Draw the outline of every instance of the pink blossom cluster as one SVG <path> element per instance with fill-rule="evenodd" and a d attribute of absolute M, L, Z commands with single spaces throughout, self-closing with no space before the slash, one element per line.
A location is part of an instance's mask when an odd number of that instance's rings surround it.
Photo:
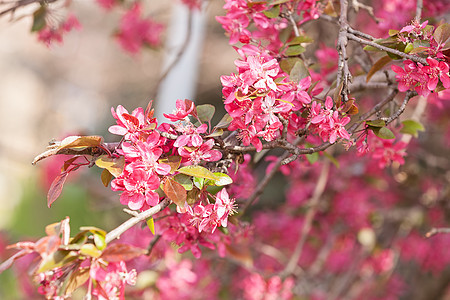
<path fill-rule="evenodd" d="M 382 139 L 376 136 L 373 132 L 369 130 L 367 134 L 363 134 L 356 142 L 357 152 L 358 150 L 358 155 L 364 155 L 368 154 L 370 156 L 380 169 L 384 168 L 391 165 L 392 163 L 396 163 L 399 165 L 403 165 L 405 161 L 404 158 L 406 155 L 406 151 L 407 143 L 394 139 Z"/>
<path fill-rule="evenodd" d="M 196 127 L 190 122 L 184 120 L 187 115 L 193 112 L 195 107 L 191 101 L 192 105 L 188 110 L 184 105 L 185 101 L 177 100 L 177 112 L 167 117 L 184 121 L 174 125 L 163 123 L 158 128 L 156 119 L 148 117 L 142 108 L 135 109 L 131 114 L 123 107 L 119 105 L 116 111 L 112 108 L 112 113 L 118 124 L 110 127 L 109 131 L 114 134 L 122 135 L 124 139 L 121 145 L 121 149 L 117 149 L 118 154 L 125 158 L 125 166 L 122 173 L 110 183 L 113 191 L 122 191 L 120 198 L 121 203 L 135 210 L 145 210 L 159 203 L 160 197 L 156 191 L 160 186 L 162 179 L 168 176 L 171 169 L 170 165 L 160 161 L 162 156 L 181 155 L 181 163 L 192 164 L 198 164 L 203 161 L 215 161 L 221 159 L 221 153 L 217 150 L 212 149 L 215 142 L 211 139 L 204 140 L 200 135 L 205 133 L 207 125 L 205 124 Z M 171 134 L 177 137 L 175 141 L 162 136 L 161 133 Z"/>
<path fill-rule="evenodd" d="M 266 280 L 258 273 L 253 273 L 247 276 L 246 276 L 242 283 L 243 288 L 244 292 L 244 299 L 249 300 L 276 300 L 274 299 L 285 300 L 292 299 L 293 295 L 292 293 L 292 289 L 294 286 L 294 279 L 290 277 L 283 280 L 278 276 L 274 276 Z"/>
<path fill-rule="evenodd" d="M 342 118 L 338 110 L 333 110 L 333 103 L 332 98 L 328 96 L 325 102 L 325 107 L 322 107 L 320 103 L 316 102 L 313 102 L 311 108 L 310 121 L 315 127 L 323 141 L 328 141 L 331 143 L 335 143 L 338 138 L 349 140 L 350 136 L 345 127 L 350 121 L 350 117 L 346 116 Z"/>
<path fill-rule="evenodd" d="M 235 199 L 230 199 L 227 190 L 223 189 L 216 194 L 216 199 L 214 204 L 210 203 L 205 205 L 205 206 L 200 203 L 193 208 L 187 205 L 187 211 L 191 217 L 190 222 L 194 227 L 198 228 L 199 232 L 206 231 L 210 231 L 212 234 L 218 226 L 227 227 L 228 217 L 235 213 Z"/>
<path fill-rule="evenodd" d="M 159 45 L 161 33 L 164 28 L 162 24 L 156 22 L 149 18 L 145 18 L 141 17 L 142 9 L 140 2 L 135 2 L 131 8 L 122 16 L 117 36 L 118 41 L 124 50 L 132 54 L 138 54 L 143 46 L 148 46 L 155 47 Z"/>
<path fill-rule="evenodd" d="M 40 30 L 38 32 L 38 41 L 43 42 L 46 46 L 50 47 L 54 42 L 61 43 L 63 42 L 63 36 L 74 29 L 81 30 L 81 25 L 75 15 L 69 14 L 65 20 L 61 22 L 56 25 L 52 24 L 48 24 Z"/>
<path fill-rule="evenodd" d="M 450 88 L 449 66 L 447 62 L 441 61 L 428 57 L 426 60 L 428 64 L 424 66 L 420 63 L 415 63 L 410 60 L 404 60 L 404 69 L 395 65 L 392 65 L 392 70 L 397 73 L 396 78 L 398 81 L 398 87 L 401 92 L 414 89 L 419 95 L 426 97 L 432 92 L 435 91 L 440 80 L 445 89 Z"/>
<path fill-rule="evenodd" d="M 247 44 L 251 43 L 258 44 L 263 41 L 269 51 L 278 52 L 280 48 L 283 44 L 280 40 L 280 32 L 284 29 L 288 27 L 288 21 L 284 18 L 273 16 L 268 17 L 268 11 L 275 10 L 279 7 L 281 13 L 284 9 L 290 13 L 296 11 L 298 15 L 301 15 L 298 22 L 299 25 L 311 20 L 319 18 L 322 8 L 318 0 L 296 1 L 284 1 L 278 7 L 265 2 L 254 2 L 243 0 L 227 0 L 223 8 L 227 11 L 225 16 L 217 16 L 216 19 L 222 26 L 229 37 L 229 43 L 234 44 L 238 43 Z"/>
<path fill-rule="evenodd" d="M 137 273 L 135 269 L 128 271 L 125 262 L 122 261 L 118 262 L 110 262 L 106 265 L 99 260 L 95 260 L 91 265 L 90 272 L 90 278 L 95 281 L 94 287 L 91 293 L 101 300 L 118 299 L 123 300 L 124 298 L 125 285 L 130 285 L 132 286 L 136 284 L 137 277 Z"/>

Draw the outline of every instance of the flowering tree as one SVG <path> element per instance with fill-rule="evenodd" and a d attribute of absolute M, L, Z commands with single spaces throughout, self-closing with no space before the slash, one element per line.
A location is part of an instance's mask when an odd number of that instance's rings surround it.
<path fill-rule="evenodd" d="M 449 195 L 448 156 L 426 152 L 427 140 L 412 140 L 433 130 L 443 135 L 436 143 L 442 148 L 449 147 L 450 71 L 450 26 L 444 18 L 450 7 L 448 1 L 375 1 L 366 4 L 355 0 L 269 0 L 265 1 L 225 0 L 222 15 L 216 17 L 240 57 L 235 63 L 237 71 L 220 77 L 226 113 L 217 124 L 212 122 L 215 111 L 213 104 L 197 105 L 191 100 L 176 100 L 176 111 L 164 115 L 172 123 L 162 123 L 155 118 L 152 102 L 131 111 L 120 105 L 110 111 L 117 122 L 108 131 L 120 137 L 118 142 L 106 142 L 102 136 L 70 136 L 49 146 L 33 163 L 56 154 L 68 157 L 49 189 L 47 202 L 49 207 L 56 201 L 69 174 L 83 167 L 100 167 L 102 183 L 116 192 L 130 218 L 110 232 L 88 225 L 72 236 L 68 218 L 45 228 L 46 236 L 35 242 L 20 242 L 7 247 L 19 250 L 0 266 L 0 272 L 23 260 L 33 261 L 29 270 L 40 294 L 49 299 L 67 299 L 76 289 L 84 290 L 87 299 L 123 299 L 125 294 L 138 298 L 175 299 L 393 299 L 434 299 L 445 293 L 450 271 L 449 237 L 445 234 Z M 145 16 L 140 1 L 97 0 L 105 10 L 125 10 L 115 37 L 124 51 L 137 55 L 144 46 L 159 47 L 164 26 Z M 17 10 L 29 5 L 34 8 L 32 30 L 46 46 L 62 42 L 65 33 L 82 27 L 70 10 L 70 1 L 28 1 L 6 2 L 7 7 L 0 14 L 14 17 Z M 258 201 L 273 178 L 281 173 L 287 184 L 284 201 Z M 320 25 L 335 33 L 335 48 L 326 45 L 314 28 Z M 199 11 L 207 2 L 185 0 L 182 4 Z M 58 22 L 49 17 L 55 10 L 67 12 L 67 18 Z M 448 176 L 435 176 L 446 171 Z"/>

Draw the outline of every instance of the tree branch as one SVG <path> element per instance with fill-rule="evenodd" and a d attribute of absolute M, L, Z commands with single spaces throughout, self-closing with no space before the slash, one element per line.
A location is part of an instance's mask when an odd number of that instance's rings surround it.
<path fill-rule="evenodd" d="M 337 80 L 337 87 L 339 90 L 342 84 L 342 89 L 340 92 L 344 102 L 348 102 L 349 86 L 348 88 L 349 83 L 352 79 L 348 66 L 348 58 L 346 49 L 348 40 L 347 37 L 349 25 L 347 20 L 348 0 L 341 0 L 340 3 L 341 7 L 340 11 L 339 24 L 339 33 L 338 37 L 337 48 L 339 55 L 338 69 Z"/>
<path fill-rule="evenodd" d="M 302 253 L 303 247 L 306 241 L 308 235 L 311 229 L 313 220 L 317 210 L 319 201 L 325 189 L 326 184 L 328 179 L 329 169 L 329 162 L 325 161 L 318 179 L 312 196 L 310 200 L 309 199 L 308 210 L 302 228 L 298 242 L 292 255 L 281 275 L 282 277 L 286 277 L 293 273 L 296 268 Z"/>
<path fill-rule="evenodd" d="M 155 206 L 145 211 L 140 213 L 136 216 L 129 219 L 108 233 L 105 238 L 106 244 L 120 237 L 120 235 L 132 227 L 140 222 L 149 218 L 150 217 L 166 208 L 170 203 L 169 199 L 165 198 L 165 199 Z"/>

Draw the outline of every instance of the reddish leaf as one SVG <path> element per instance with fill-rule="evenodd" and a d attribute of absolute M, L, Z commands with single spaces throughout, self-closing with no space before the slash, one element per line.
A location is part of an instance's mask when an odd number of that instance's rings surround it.
<path fill-rule="evenodd" d="M 443 44 L 449 39 L 450 35 L 450 24 L 446 23 L 444 23 L 437 27 L 434 33 L 434 37 L 437 43 L 442 44 Z"/>
<path fill-rule="evenodd" d="M 107 247 L 103 252 L 101 258 L 108 262 L 114 262 L 127 261 L 133 259 L 142 255 L 146 254 L 147 250 L 140 248 L 127 244 L 112 244 Z"/>
<path fill-rule="evenodd" d="M 375 73 L 380 70 L 388 63 L 393 60 L 388 56 L 383 56 L 376 62 L 374 64 L 369 71 L 366 78 L 366 82 L 368 82 Z"/>
<path fill-rule="evenodd" d="M 76 270 L 71 274 L 66 286 L 65 295 L 71 295 L 73 291 L 74 291 L 81 286 L 89 279 L 90 275 L 89 270 L 90 272 L 90 267 L 83 267 L 85 268 L 80 268 Z"/>
<path fill-rule="evenodd" d="M 60 195 L 62 191 L 63 186 L 69 173 L 70 172 L 65 171 L 56 177 L 54 181 L 52 183 L 48 192 L 47 197 L 47 204 L 49 208 L 50 208 L 53 203 Z"/>
<path fill-rule="evenodd" d="M 11 266 L 15 261 L 16 260 L 32 252 L 31 250 L 21 250 L 2 263 L 0 265 L 0 274 Z"/>
<path fill-rule="evenodd" d="M 181 207 L 185 207 L 184 206 L 186 199 L 187 193 L 185 189 L 181 184 L 177 182 L 172 179 L 168 179 L 164 181 L 163 190 L 169 199 L 170 199 L 176 204 Z"/>
<path fill-rule="evenodd" d="M 72 164 L 75 160 L 76 160 L 81 156 L 77 156 L 73 157 L 65 161 L 63 166 L 62 171 L 66 171 Z"/>

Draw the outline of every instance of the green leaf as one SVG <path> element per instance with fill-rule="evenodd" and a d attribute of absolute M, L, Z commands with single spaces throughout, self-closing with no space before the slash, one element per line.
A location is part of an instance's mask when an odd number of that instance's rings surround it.
<path fill-rule="evenodd" d="M 152 217 L 148 219 L 146 223 L 147 223 L 148 228 L 149 228 L 153 235 L 155 235 L 154 219 Z"/>
<path fill-rule="evenodd" d="M 97 249 L 102 250 L 106 247 L 105 236 L 105 235 L 100 234 L 96 232 L 96 233 L 93 234 L 94 238 L 94 243 L 97 248 Z"/>
<path fill-rule="evenodd" d="M 285 52 L 285 55 L 288 56 L 297 56 L 306 51 L 306 50 L 303 46 L 299 45 L 290 45 Z"/>
<path fill-rule="evenodd" d="M 171 200 L 178 206 L 182 208 L 183 208 L 186 201 L 186 195 L 187 193 L 184 187 L 179 183 L 170 178 L 166 180 L 165 179 L 163 186 L 163 190 L 167 197 Z"/>
<path fill-rule="evenodd" d="M 395 139 L 395 136 L 391 130 L 386 127 L 382 127 L 380 128 L 373 128 L 372 130 L 376 136 L 382 139 Z"/>
<path fill-rule="evenodd" d="M 233 119 L 228 113 L 226 113 L 215 127 L 216 128 L 226 128 L 230 124 Z"/>
<path fill-rule="evenodd" d="M 51 270 L 55 268 L 61 267 L 77 259 L 78 255 L 76 251 L 61 250 L 57 250 L 44 258 L 43 259 L 40 264 L 37 273 L 40 273 L 45 272 Z"/>
<path fill-rule="evenodd" d="M 300 58 L 296 57 L 290 57 L 286 58 L 283 58 L 280 62 L 280 67 L 286 74 L 290 74 L 291 71 L 294 66 L 298 61 L 302 61 Z"/>
<path fill-rule="evenodd" d="M 201 190 L 203 189 L 205 181 L 205 178 L 193 177 L 193 182 L 196 187 Z"/>
<path fill-rule="evenodd" d="M 313 152 L 315 153 L 307 154 L 306 153 L 306 157 L 307 159 L 310 164 L 314 164 L 319 158 L 319 156 L 318 152 Z"/>
<path fill-rule="evenodd" d="M 215 185 L 219 186 L 223 186 L 231 184 L 233 181 L 227 174 L 218 172 L 214 172 L 216 173 L 213 173 L 216 178 L 215 181 Z"/>
<path fill-rule="evenodd" d="M 367 83 L 375 73 L 380 70 L 388 63 L 392 61 L 392 59 L 388 56 L 384 56 L 377 60 L 371 68 L 367 74 L 366 81 Z"/>
<path fill-rule="evenodd" d="M 410 53 L 414 48 L 414 44 L 410 43 L 408 43 L 405 48 L 404 51 L 406 53 Z"/>
<path fill-rule="evenodd" d="M 418 131 L 425 131 L 425 129 L 423 125 L 419 122 L 412 120 L 406 120 L 402 122 L 403 126 L 401 130 L 400 131 L 401 133 L 408 134 L 412 135 L 417 138 L 418 136 Z"/>
<path fill-rule="evenodd" d="M 118 158 L 109 157 L 108 155 L 101 155 L 95 162 L 96 165 L 100 168 L 102 168 L 108 170 L 113 176 L 118 177 L 123 171 L 125 163 L 125 159 L 122 155 Z M 102 181 L 105 185 L 105 181 L 104 183 L 102 177 Z"/>
<path fill-rule="evenodd" d="M 292 1 L 290 0 L 275 0 L 271 2 L 270 1 L 270 5 L 276 5 L 286 3 Z"/>
<path fill-rule="evenodd" d="M 399 32 L 399 30 L 390 29 L 389 32 L 389 36 L 393 36 L 398 34 Z"/>
<path fill-rule="evenodd" d="M 47 11 L 45 6 L 41 6 L 40 8 L 36 10 L 33 14 L 33 22 L 31 30 L 31 32 L 34 32 L 42 30 L 46 25 L 46 19 Z"/>
<path fill-rule="evenodd" d="M 290 80 L 295 82 L 299 82 L 302 79 L 310 75 L 309 72 L 304 63 L 302 60 L 298 60 L 300 61 L 297 61 L 291 70 L 289 74 L 290 74 Z"/>
<path fill-rule="evenodd" d="M 97 248 L 94 244 L 85 244 L 81 247 L 80 252 L 80 254 L 91 257 L 96 258 L 100 257 L 102 253 L 102 251 Z"/>
<path fill-rule="evenodd" d="M 101 229 L 94 226 L 84 226 L 79 229 L 83 231 L 88 231 L 92 233 L 93 234 L 97 234 L 95 233 L 102 235 L 102 236 L 106 236 L 106 231 Z"/>
<path fill-rule="evenodd" d="M 437 27 L 434 33 L 434 38 L 438 44 L 443 44 L 449 39 L 450 35 L 450 24 L 446 23 L 444 23 Z"/>
<path fill-rule="evenodd" d="M 379 120 L 372 120 L 366 121 L 366 125 L 368 125 L 374 127 L 384 127 L 386 124 L 386 122 L 382 120 L 378 119 Z"/>
<path fill-rule="evenodd" d="M 324 156 L 328 158 L 336 167 L 336 168 L 340 168 L 340 165 L 338 160 L 333 156 L 326 152 L 323 152 Z"/>
<path fill-rule="evenodd" d="M 187 194 L 187 198 L 186 200 L 188 204 L 188 205 L 192 205 L 197 202 L 200 192 L 200 190 L 196 188 L 195 188 L 190 191 L 189 190 Z"/>
<path fill-rule="evenodd" d="M 205 105 L 201 105 L 197 106 L 197 113 L 198 117 L 201 122 L 209 122 L 212 118 L 215 112 L 215 108 L 213 105 L 209 104 L 203 104 Z"/>
<path fill-rule="evenodd" d="M 263 12 L 266 17 L 271 18 L 277 18 L 279 16 L 280 12 L 280 5 L 276 5 L 271 8 L 271 9 L 264 11 Z"/>
<path fill-rule="evenodd" d="M 213 137 L 222 136 L 224 131 L 223 130 L 222 128 L 215 128 L 212 133 L 206 136 L 205 137 L 205 138 L 209 138 Z"/>
<path fill-rule="evenodd" d="M 208 179 L 215 180 L 215 177 L 213 173 L 207 169 L 201 166 L 195 165 L 189 165 L 191 166 L 186 166 L 176 170 L 180 173 L 195 177 L 204 178 Z"/>
<path fill-rule="evenodd" d="M 377 48 L 370 45 L 366 45 L 363 49 L 363 50 L 368 51 L 381 52 L 384 51 Z"/>
<path fill-rule="evenodd" d="M 298 45 L 302 43 L 312 43 L 314 40 L 311 38 L 305 35 L 303 36 L 299 36 L 294 38 L 286 44 L 291 45 Z"/>
<path fill-rule="evenodd" d="M 193 189 L 193 183 L 190 176 L 183 174 L 178 174 L 173 177 L 175 181 L 179 183 L 183 186 L 186 191 L 189 191 Z"/>

